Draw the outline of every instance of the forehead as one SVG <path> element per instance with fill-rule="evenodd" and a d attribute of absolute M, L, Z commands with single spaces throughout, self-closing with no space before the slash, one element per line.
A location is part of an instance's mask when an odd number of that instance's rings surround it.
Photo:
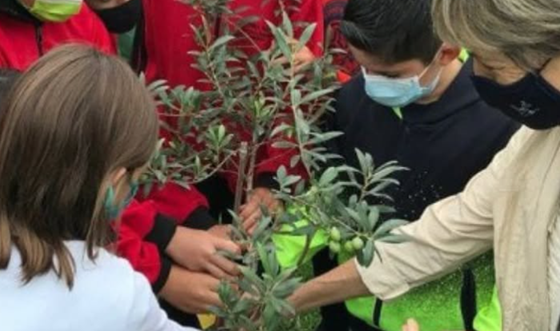
<path fill-rule="evenodd" d="M 373 55 L 361 50 L 355 48 L 350 45 L 349 48 L 358 63 L 365 68 L 368 72 L 375 73 L 401 74 L 412 73 L 423 70 L 426 66 L 419 60 L 410 60 L 394 63 L 385 61 Z"/>

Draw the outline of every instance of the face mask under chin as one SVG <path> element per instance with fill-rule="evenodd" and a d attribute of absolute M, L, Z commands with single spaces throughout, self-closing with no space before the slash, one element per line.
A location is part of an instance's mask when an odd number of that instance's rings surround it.
<path fill-rule="evenodd" d="M 35 0 L 32 6 L 28 6 L 22 0 L 18 0 L 22 6 L 26 8 L 32 15 L 45 22 L 63 23 L 79 13 L 83 4 L 83 0 L 51 0 L 47 1 L 43 0 Z"/>
<path fill-rule="evenodd" d="M 130 0 L 116 7 L 100 10 L 96 10 L 97 14 L 104 23 L 106 27 L 111 33 L 120 34 L 125 33 L 133 29 L 139 22 L 142 16 L 142 0 Z"/>

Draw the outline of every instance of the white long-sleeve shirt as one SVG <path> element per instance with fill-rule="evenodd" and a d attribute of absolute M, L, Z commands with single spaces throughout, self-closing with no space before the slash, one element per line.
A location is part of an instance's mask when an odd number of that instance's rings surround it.
<path fill-rule="evenodd" d="M 549 298 L 551 309 L 551 320 L 550 322 L 551 330 L 558 330 L 559 324 L 558 326 L 560 315 L 560 218 L 557 218 L 551 228 L 548 243 L 548 261 L 549 265 L 548 274 Z"/>
<path fill-rule="evenodd" d="M 113 255 L 104 249 L 100 249 L 98 258 L 93 262 L 87 258 L 84 242 L 74 241 L 66 243 L 76 262 L 76 272 L 73 287 L 70 291 L 65 282 L 58 279 L 52 271 L 42 276 L 36 277 L 28 284 L 22 285 L 20 272 L 21 258 L 19 252 L 14 247 L 7 270 L 0 270 L 0 331 L 131 331 L 196 331 L 192 329 L 182 327 L 168 319 L 164 311 L 160 308 L 147 280 L 140 274 L 135 272 L 127 261 Z"/>

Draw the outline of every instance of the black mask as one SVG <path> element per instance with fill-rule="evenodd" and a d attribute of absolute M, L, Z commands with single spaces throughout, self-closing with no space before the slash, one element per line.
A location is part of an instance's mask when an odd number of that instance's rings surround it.
<path fill-rule="evenodd" d="M 530 128 L 537 130 L 546 130 L 560 125 L 560 92 L 539 75 L 530 73 L 519 81 L 513 84 L 504 86 L 484 77 L 473 76 L 472 79 L 476 89 L 483 100 L 491 106 L 499 109 L 507 116 L 520 123 Z"/>
<path fill-rule="evenodd" d="M 99 10 L 95 11 L 104 23 L 106 27 L 111 33 L 120 34 L 130 31 L 137 25 L 140 20 L 142 12 L 142 0 L 131 0 L 121 5 L 113 8 Z"/>

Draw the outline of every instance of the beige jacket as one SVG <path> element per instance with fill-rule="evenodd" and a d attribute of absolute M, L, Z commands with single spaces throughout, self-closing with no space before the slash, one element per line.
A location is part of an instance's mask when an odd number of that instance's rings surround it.
<path fill-rule="evenodd" d="M 503 312 L 503 331 L 545 331 L 550 329 L 550 307 L 548 295 L 547 272 L 548 237 L 551 226 L 557 217 L 560 198 L 560 128 L 537 132 L 523 127 L 512 139 L 508 146 L 497 155 L 489 167 L 474 177 L 463 192 L 434 204 L 426 210 L 420 220 L 398 230 L 414 239 L 400 245 L 378 244 L 383 263 L 377 258 L 369 268 L 358 268 L 364 282 L 373 294 L 386 300 L 400 296 L 409 290 L 455 270 L 462 264 L 494 247 L 498 290 Z"/>

